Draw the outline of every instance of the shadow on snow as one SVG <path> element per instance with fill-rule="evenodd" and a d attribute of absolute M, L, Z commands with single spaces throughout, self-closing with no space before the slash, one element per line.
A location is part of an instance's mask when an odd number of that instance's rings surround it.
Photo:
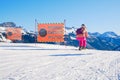
<path fill-rule="evenodd" d="M 90 53 L 86 54 L 58 54 L 48 55 L 51 56 L 76 56 L 89 55 L 93 55 Z"/>

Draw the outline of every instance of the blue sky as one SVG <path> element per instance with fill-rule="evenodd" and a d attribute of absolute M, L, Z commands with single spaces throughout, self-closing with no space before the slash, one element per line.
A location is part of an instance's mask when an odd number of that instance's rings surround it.
<path fill-rule="evenodd" d="M 36 18 L 39 23 L 62 22 L 66 19 L 66 26 L 70 27 L 74 27 L 72 26 L 79 28 L 82 23 L 86 24 L 87 28 L 89 32 L 98 32 L 102 33 L 106 31 L 113 31 L 119 34 L 120 36 L 120 0 L 0 0 L 0 23 L 5 22 L 15 22 L 18 26 L 20 25 L 29 30 L 34 30 L 35 24 L 35 20 Z"/>

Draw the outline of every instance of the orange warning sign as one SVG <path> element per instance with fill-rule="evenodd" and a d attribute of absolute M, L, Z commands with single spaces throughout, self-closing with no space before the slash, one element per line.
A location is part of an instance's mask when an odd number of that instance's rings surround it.
<path fill-rule="evenodd" d="M 14 40 L 22 40 L 22 35 L 21 30 L 23 29 L 19 28 L 15 28 L 9 27 L 6 29 L 7 33 L 7 39 L 9 39 L 13 41 Z"/>
<path fill-rule="evenodd" d="M 52 23 L 48 24 L 38 24 L 38 34 L 37 41 L 40 42 L 64 42 L 64 24 L 62 23 Z"/>

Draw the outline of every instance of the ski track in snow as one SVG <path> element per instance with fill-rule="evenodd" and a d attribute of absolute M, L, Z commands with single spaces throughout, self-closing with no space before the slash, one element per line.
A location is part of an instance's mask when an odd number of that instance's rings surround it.
<path fill-rule="evenodd" d="M 78 48 L 66 46 L 51 45 L 45 44 L 14 44 L 10 43 L 6 44 L 7 43 L 1 43 L 0 46 L 0 80 L 120 80 L 120 52 L 118 51 L 110 51 L 90 50 L 82 50 L 84 51 L 75 50 Z"/>

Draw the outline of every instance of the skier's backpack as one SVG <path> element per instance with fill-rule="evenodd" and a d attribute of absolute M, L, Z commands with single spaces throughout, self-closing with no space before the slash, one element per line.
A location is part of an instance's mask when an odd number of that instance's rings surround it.
<path fill-rule="evenodd" d="M 82 27 L 78 29 L 77 28 L 76 34 L 78 35 L 79 34 L 83 34 L 83 30 L 84 31 Z"/>

